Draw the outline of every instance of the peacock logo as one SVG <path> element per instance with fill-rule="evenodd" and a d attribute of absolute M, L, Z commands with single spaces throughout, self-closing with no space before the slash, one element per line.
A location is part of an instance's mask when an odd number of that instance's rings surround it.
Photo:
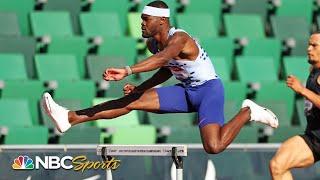
<path fill-rule="evenodd" d="M 32 159 L 25 155 L 20 155 L 20 156 L 14 159 L 14 163 L 12 164 L 12 168 L 18 170 L 30 170 L 34 169 L 34 164 Z"/>

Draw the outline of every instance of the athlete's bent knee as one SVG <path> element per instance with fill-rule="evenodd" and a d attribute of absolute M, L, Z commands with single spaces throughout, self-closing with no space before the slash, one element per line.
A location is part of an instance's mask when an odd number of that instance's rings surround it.
<path fill-rule="evenodd" d="M 279 159 L 275 158 L 272 158 L 270 161 L 269 165 L 270 169 L 272 175 L 275 176 L 284 174 L 287 170 L 284 166 L 282 162 L 281 164 L 281 160 L 280 162 Z"/>
<path fill-rule="evenodd" d="M 207 153 L 212 154 L 217 154 L 225 150 L 226 148 L 226 146 L 224 144 L 220 143 L 208 142 L 210 143 L 205 143 L 204 148 Z"/>

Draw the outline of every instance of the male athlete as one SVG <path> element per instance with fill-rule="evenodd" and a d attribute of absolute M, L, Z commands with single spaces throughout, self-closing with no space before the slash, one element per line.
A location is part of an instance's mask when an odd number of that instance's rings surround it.
<path fill-rule="evenodd" d="M 311 71 L 305 88 L 295 76 L 291 75 L 287 78 L 287 86 L 297 93 L 302 95 L 305 99 L 305 114 L 307 121 L 307 126 L 305 132 L 305 134 L 292 137 L 285 141 L 281 146 L 274 157 L 272 159 L 270 163 L 270 168 L 271 174 L 274 180 L 289 180 L 293 179 L 289 169 L 296 168 L 300 168 L 307 167 L 317 162 L 320 158 L 320 33 L 318 32 L 311 35 L 307 51 L 308 53 L 308 61 L 311 66 Z"/>
<path fill-rule="evenodd" d="M 107 68 L 103 75 L 104 80 L 109 81 L 119 81 L 132 74 L 150 71 L 160 69 L 150 78 L 137 87 L 129 84 L 125 85 L 124 90 L 125 96 L 116 100 L 103 103 L 87 109 L 76 111 L 70 111 L 56 104 L 48 93 L 45 93 L 43 97 L 43 104 L 48 114 L 56 125 L 59 131 L 64 132 L 74 125 L 84 122 L 100 119 L 111 119 L 128 113 L 132 110 L 141 110 L 149 112 L 162 113 L 198 112 L 198 125 L 200 129 L 204 149 L 209 153 L 218 153 L 224 150 L 232 141 L 238 133 L 243 125 L 250 120 L 261 122 L 275 128 L 278 126 L 278 118 L 269 110 L 260 106 L 249 100 L 245 100 L 239 113 L 228 123 L 224 125 L 224 92 L 222 83 L 215 71 L 210 59 L 208 55 L 201 46 L 184 31 L 170 27 L 169 21 L 170 11 L 165 3 L 161 1 L 153 1 L 144 7 L 141 17 L 142 19 L 141 28 L 143 37 L 148 38 L 147 43 L 148 48 L 154 55 L 130 67 L 120 68 Z M 155 86 L 164 82 L 169 79 L 173 74 L 182 84 L 167 87 L 155 88 Z"/>

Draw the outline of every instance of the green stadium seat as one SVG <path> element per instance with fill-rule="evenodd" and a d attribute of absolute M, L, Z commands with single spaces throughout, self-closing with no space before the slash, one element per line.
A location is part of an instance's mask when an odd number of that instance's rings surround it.
<path fill-rule="evenodd" d="M 127 18 L 127 14 L 129 11 L 131 4 L 130 6 L 130 1 L 124 0 L 107 0 L 109 1 L 101 0 L 95 0 L 93 4 L 92 2 L 91 8 L 91 12 L 111 13 L 115 13 L 119 19 L 119 21 L 121 29 L 126 30 L 127 30 L 128 23 Z M 102 23 L 105 24 L 105 22 Z"/>
<path fill-rule="evenodd" d="M 309 27 L 307 22 L 304 18 L 298 17 L 293 17 L 279 16 L 281 17 L 276 16 L 272 16 L 271 19 L 271 23 L 273 32 L 275 37 L 282 40 L 286 40 L 290 38 L 299 39 L 307 39 L 309 36 Z"/>
<path fill-rule="evenodd" d="M 78 66 L 76 59 L 74 55 L 60 54 L 47 54 L 45 55 L 36 55 L 35 57 L 35 61 L 37 72 L 37 74 L 39 79 L 44 81 L 57 80 L 79 80 L 80 76 Z"/>
<path fill-rule="evenodd" d="M 282 50 L 282 45 L 280 40 L 276 39 L 250 39 L 248 45 L 245 46 L 243 50 L 243 55 L 246 56 L 264 56 L 268 57 L 268 56 L 273 58 L 275 67 L 277 71 L 280 69 L 280 61 Z"/>
<path fill-rule="evenodd" d="M 247 84 L 242 82 L 236 81 L 232 81 L 228 82 L 224 81 L 223 83 L 224 87 L 224 92 L 225 100 L 228 100 L 235 101 L 239 102 L 245 99 L 246 99 L 248 89 L 247 88 Z M 236 92 L 235 90 L 236 88 Z"/>
<path fill-rule="evenodd" d="M 127 65 L 127 63 L 125 59 L 121 57 L 115 57 L 101 56 L 89 55 L 87 58 L 88 75 L 91 80 L 98 82 L 103 80 L 102 78 L 102 74 L 105 72 L 106 68 L 115 67 L 123 67 Z"/>
<path fill-rule="evenodd" d="M 34 10 L 35 2 L 34 0 L 22 0 L 24 1 L 18 0 L 1 0 L 0 3 L 0 12 L 13 13 L 14 13 L 17 15 L 20 29 L 21 30 L 21 34 L 26 36 L 30 35 L 30 31 L 29 18 L 28 20 L 29 13 L 33 11 Z"/>
<path fill-rule="evenodd" d="M 117 37 L 113 38 L 105 38 L 103 43 L 99 46 L 98 53 L 98 55 L 109 56 L 113 56 L 124 57 L 129 65 L 131 65 L 135 64 L 135 60 L 137 55 L 136 48 L 136 41 L 134 38 L 128 37 Z"/>
<path fill-rule="evenodd" d="M 252 14 L 259 15 L 265 22 L 267 17 L 269 7 L 268 0 L 262 0 L 254 1 L 256 0 L 251 1 L 245 0 L 237 0 L 234 2 L 236 3 L 232 5 L 231 9 L 231 13 L 234 14 Z"/>
<path fill-rule="evenodd" d="M 225 100 L 224 107 L 224 112 L 225 122 L 227 122 L 231 120 L 232 120 L 233 117 L 240 111 L 242 100 L 245 100 L 243 99 L 239 100 Z"/>
<path fill-rule="evenodd" d="M 157 136 L 156 132 L 156 128 L 150 125 L 138 125 L 140 126 L 126 127 L 119 127 L 115 128 L 115 132 L 113 134 L 112 132 L 111 140 L 111 144 L 155 144 L 156 142 L 156 136 Z"/>
<path fill-rule="evenodd" d="M 70 54 L 75 55 L 80 72 L 82 78 L 85 77 L 85 58 L 87 54 L 89 47 L 88 41 L 86 38 L 82 37 L 53 37 L 48 47 L 48 54 Z"/>
<path fill-rule="evenodd" d="M 207 13 L 186 13 L 182 14 L 179 14 L 176 16 L 177 20 L 176 19 L 178 27 L 184 30 L 190 34 L 193 37 L 197 39 L 210 38 L 214 38 L 218 36 L 218 29 L 215 22 L 214 23 L 214 18 L 211 14 Z M 207 23 L 202 23 L 205 22 Z"/>
<path fill-rule="evenodd" d="M 27 72 L 25 62 L 23 55 L 19 54 L 0 54 L 0 79 L 5 80 L 24 80 L 28 79 L 27 74 Z"/>
<path fill-rule="evenodd" d="M 224 81 L 230 81 L 231 79 L 231 73 L 229 69 L 227 60 L 223 57 L 214 57 L 214 59 L 212 58 L 211 60 L 214 66 L 216 72 L 220 78 Z"/>
<path fill-rule="evenodd" d="M 200 129 L 196 126 L 192 127 L 172 127 L 171 126 L 169 135 L 167 136 L 165 142 L 168 143 L 189 143 L 187 144 L 194 143 L 202 143 L 200 134 L 199 130 Z"/>
<path fill-rule="evenodd" d="M 287 126 L 284 126 L 280 127 L 276 128 L 278 129 L 274 129 L 274 131 L 272 135 L 268 137 L 268 142 L 271 143 L 281 143 L 287 140 L 287 139 L 292 137 L 296 135 L 303 134 L 304 132 L 304 128 L 300 127 L 293 127 Z"/>
<path fill-rule="evenodd" d="M 0 10 L 0 23 L 2 27 L 0 30 L 0 36 L 20 36 L 21 34 L 19 24 L 17 17 L 15 13 L 1 12 Z"/>
<path fill-rule="evenodd" d="M 306 127 L 307 125 L 307 120 L 304 112 L 305 108 L 305 103 L 304 99 L 298 99 L 296 102 L 296 110 L 297 116 L 299 123 L 300 126 L 302 127 Z"/>
<path fill-rule="evenodd" d="M 307 61 L 307 58 L 305 57 L 296 57 L 293 56 L 289 57 L 283 57 L 284 69 L 286 77 L 289 75 L 293 75 L 297 77 L 302 82 L 307 80 L 310 70 L 310 66 Z"/>
<path fill-rule="evenodd" d="M 78 17 L 81 11 L 83 1 L 81 0 L 67 0 L 69 1 L 61 0 L 50 0 L 46 2 L 45 2 L 43 7 L 43 11 L 65 11 L 69 12 L 71 19 L 71 23 L 74 31 L 78 36 L 80 33 L 80 28 L 79 21 Z"/>
<path fill-rule="evenodd" d="M 55 11 L 44 11 L 40 12 L 33 12 L 30 14 L 31 24 L 32 31 L 34 36 L 46 36 L 44 35 L 53 36 L 73 36 L 74 34 L 72 27 L 70 15 L 68 12 L 62 12 L 64 11 L 59 12 Z"/>
<path fill-rule="evenodd" d="M 32 118 L 28 102 L 27 100 L 19 99 L 7 99 L 4 98 L 0 99 L 0 126 L 9 126 L 7 127 L 16 126 L 21 126 L 28 127 L 32 126 Z"/>
<path fill-rule="evenodd" d="M 201 46 L 208 52 L 208 54 L 213 61 L 215 60 L 215 57 L 223 57 L 226 59 L 229 71 L 231 72 L 233 67 L 233 57 L 235 46 L 232 38 L 213 38 L 209 39 L 205 38 L 207 39 L 201 39 L 200 42 Z"/>
<path fill-rule="evenodd" d="M 240 81 L 245 82 L 275 82 L 278 80 L 277 75 L 276 68 L 275 70 L 274 60 L 270 57 L 265 57 L 244 56 L 236 58 L 236 64 Z"/>
<path fill-rule="evenodd" d="M 125 115 L 112 119 L 105 120 L 101 119 L 94 122 L 94 124 L 98 127 L 102 128 L 111 127 L 120 127 L 125 126 L 134 127 L 138 125 L 139 125 L 138 112 L 136 111 L 131 111 L 131 112 Z M 95 105 L 108 101 L 114 100 L 117 98 L 96 98 L 93 100 L 93 104 Z"/>
<path fill-rule="evenodd" d="M 281 102 L 285 104 L 287 108 L 287 116 L 289 119 L 288 118 L 289 122 L 293 114 L 294 106 L 294 102 L 295 94 L 291 89 L 287 87 L 285 82 L 276 83 L 272 82 L 274 83 L 261 83 L 260 85 L 260 89 L 257 91 L 256 98 L 257 101 L 268 101 L 266 102 L 272 101 Z M 280 121 L 282 120 L 279 117 Z"/>
<path fill-rule="evenodd" d="M 313 10 L 314 2 L 313 0 L 281 0 L 281 4 L 276 10 L 276 16 L 296 17 L 300 17 L 304 18 L 309 25 L 311 25 L 312 21 Z"/>
<path fill-rule="evenodd" d="M 85 80 L 86 81 L 58 81 L 58 86 L 54 91 L 54 98 L 61 99 L 80 100 L 81 102 L 81 107 L 84 108 L 91 107 L 92 105 L 92 101 L 96 95 L 95 86 L 94 82 Z"/>
<path fill-rule="evenodd" d="M 27 145 L 40 144 L 48 144 L 49 132 L 47 128 L 46 127 L 36 126 L 34 127 L 10 127 L 8 131 L 8 133 L 5 137 L 4 144 L 8 144 L 6 145 L 12 144 Z"/>
<path fill-rule="evenodd" d="M 308 41 L 306 38 L 300 39 L 302 38 L 297 38 L 295 39 L 295 43 L 294 47 L 292 47 L 290 52 L 290 56 L 305 56 L 307 55 Z"/>
<path fill-rule="evenodd" d="M 118 15 L 115 13 L 110 12 L 108 13 L 96 12 L 92 12 L 90 13 L 84 13 L 80 14 L 80 23 L 82 31 L 82 34 L 86 37 L 94 37 L 98 36 L 103 37 L 103 36 L 108 37 L 115 37 L 124 36 L 124 30 L 121 26 Z"/>
<path fill-rule="evenodd" d="M 129 35 L 134 38 L 142 38 L 141 25 L 142 22 L 141 17 L 141 13 L 133 12 L 129 12 L 128 15 L 128 27 Z"/>
<path fill-rule="evenodd" d="M 242 127 L 239 133 L 236 137 L 232 142 L 233 143 L 258 143 L 258 128 L 256 127 L 245 126 L 243 127 Z"/>
<path fill-rule="evenodd" d="M 257 38 L 265 38 L 265 35 L 263 22 L 260 16 L 256 15 L 252 15 L 232 14 L 227 14 L 223 16 L 225 17 L 224 18 L 226 30 L 226 35 L 227 37 L 236 39 L 241 38 L 250 38 L 248 39 Z"/>
<path fill-rule="evenodd" d="M 221 20 L 220 21 L 221 17 L 222 1 L 220 0 L 190 0 L 188 4 L 186 5 L 184 13 L 209 13 L 213 15 L 214 21 L 212 22 L 216 23 L 213 25 L 217 28 L 219 28 Z M 201 22 L 208 22 L 205 20 L 201 20 Z"/>
<path fill-rule="evenodd" d="M 38 104 L 41 98 L 43 93 L 45 90 L 43 83 L 44 82 L 38 81 L 20 81 L 12 80 L 10 81 L 5 81 L 5 85 L 3 89 L 2 90 L 2 98 L 19 99 L 24 99 L 28 100 L 29 106 L 31 112 L 33 123 L 34 125 L 38 125 L 40 123 L 39 121 L 39 117 Z"/>
<path fill-rule="evenodd" d="M 73 127 L 69 130 L 59 137 L 59 144 L 98 144 L 103 143 L 101 140 L 101 131 L 99 128 L 95 127 L 80 127 L 74 126 L 76 127 Z"/>
<path fill-rule="evenodd" d="M 34 78 L 35 74 L 34 63 L 33 57 L 35 52 L 36 46 L 36 42 L 35 38 L 31 37 L 0 37 L 0 53 L 17 54 L 22 54 L 24 55 L 25 63 L 27 69 L 27 73 L 29 78 Z"/>
<path fill-rule="evenodd" d="M 164 127 L 162 126 L 177 127 L 192 126 L 194 121 L 197 120 L 197 117 L 195 113 L 177 113 L 161 114 L 151 113 L 147 113 L 147 117 L 150 124 L 154 125 L 156 127 Z"/>

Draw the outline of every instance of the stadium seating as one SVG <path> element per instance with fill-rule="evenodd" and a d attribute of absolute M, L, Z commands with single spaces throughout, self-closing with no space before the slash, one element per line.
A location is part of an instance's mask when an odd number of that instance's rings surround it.
<path fill-rule="evenodd" d="M 39 79 L 44 81 L 57 80 L 78 80 L 80 79 L 80 75 L 77 62 L 75 57 L 74 55 L 60 54 L 46 54 L 44 55 L 35 55 L 35 62 L 37 71 L 37 75 Z"/>
<path fill-rule="evenodd" d="M 256 15 L 252 15 L 232 14 L 226 14 L 228 15 L 224 15 L 224 17 L 226 32 L 227 37 L 236 39 L 243 38 L 250 38 L 248 39 L 255 38 L 265 38 L 265 35 L 263 22 L 260 16 Z"/>
<path fill-rule="evenodd" d="M 32 34 L 35 36 L 43 36 L 47 35 L 52 36 L 70 36 L 74 35 L 73 28 L 72 30 L 72 25 L 70 15 L 68 12 L 58 11 L 60 12 L 54 11 L 48 11 L 44 12 L 32 12 L 30 15 Z"/>
<path fill-rule="evenodd" d="M 216 28 L 219 28 L 220 24 L 222 4 L 222 1 L 218 0 L 190 0 L 188 4 L 185 5 L 185 9 L 184 14 L 193 13 L 208 13 L 212 14 L 214 19 L 213 19 L 215 24 L 214 24 Z M 204 20 L 200 22 L 206 22 Z M 203 24 L 205 23 L 201 23 Z"/>
<path fill-rule="evenodd" d="M 259 1 L 251 0 L 252 1 L 246 0 L 236 0 L 234 4 L 231 4 L 231 13 L 234 14 L 252 14 L 259 15 L 263 21 L 266 21 L 268 13 L 269 7 L 268 0 L 257 0 Z"/>
<path fill-rule="evenodd" d="M 6 127 L 16 126 L 29 127 L 33 125 L 32 122 L 32 118 L 29 105 L 27 100 L 23 99 L 9 99 L 1 98 L 0 101 L 0 126 L 8 126 Z"/>
<path fill-rule="evenodd" d="M 200 42 L 201 46 L 208 52 L 208 54 L 213 62 L 215 61 L 215 57 L 224 57 L 227 63 L 229 71 L 231 72 L 234 64 L 233 57 L 235 46 L 233 42 L 233 39 L 229 38 L 207 38 L 205 39 L 201 39 Z"/>
<path fill-rule="evenodd" d="M 67 11 L 70 15 L 71 20 L 72 28 L 73 29 L 75 34 L 79 35 L 80 33 L 80 28 L 78 16 L 80 13 L 82 8 L 82 4 L 83 4 L 82 0 L 71 0 L 67 1 L 63 0 L 48 0 L 50 1 L 46 1 L 43 6 L 43 11 Z"/>
<path fill-rule="evenodd" d="M 48 144 L 49 131 L 48 130 L 46 127 L 36 126 L 34 127 L 10 127 L 8 131 L 8 133 L 5 137 L 4 144 L 26 145 L 28 144 L 32 145 L 37 144 Z"/>
<path fill-rule="evenodd" d="M 17 17 L 15 13 L 7 12 L 8 13 L 2 12 L 0 10 L 0 23 L 2 26 L 2 28 L 0 30 L 0 36 L 20 36 L 21 34 L 19 24 Z"/>
<path fill-rule="evenodd" d="M 293 56 L 289 57 L 284 57 L 283 61 L 284 65 L 284 70 L 287 78 L 288 75 L 292 75 L 296 76 L 299 80 L 304 81 L 306 81 L 308 77 L 308 75 L 310 71 L 310 66 L 307 61 L 307 58 L 305 57 L 298 57 Z"/>
<path fill-rule="evenodd" d="M 0 97 L 7 99 L 24 99 L 28 100 L 28 103 L 30 110 L 32 118 L 32 121 L 34 125 L 38 125 L 40 123 L 39 120 L 39 116 L 38 103 L 46 89 L 43 85 L 43 82 L 39 81 L 35 81 L 25 80 L 21 81 L 13 80 L 8 80 L 6 81 L 5 82 L 4 87 L 2 90 L 2 96 Z"/>
<path fill-rule="evenodd" d="M 84 37 L 77 37 L 73 36 L 75 37 L 53 37 L 51 41 L 48 45 L 48 54 L 70 54 L 75 56 L 80 72 L 81 77 L 84 78 L 85 76 L 85 72 L 86 68 L 85 64 L 85 58 L 89 49 L 89 45 L 88 40 Z"/>
<path fill-rule="evenodd" d="M 171 127 L 170 130 L 169 135 L 167 135 L 165 142 L 168 143 L 201 143 L 201 139 L 199 130 L 200 129 L 196 126 L 192 127 Z"/>
<path fill-rule="evenodd" d="M 98 52 L 97 54 L 101 56 L 114 56 L 123 57 L 126 59 L 126 63 L 130 65 L 134 64 L 137 55 L 136 50 L 136 41 L 134 38 L 128 37 L 118 37 L 114 38 L 105 38 L 103 42 L 99 47 Z"/>
<path fill-rule="evenodd" d="M 59 144 L 99 144 L 104 142 L 100 140 L 101 134 L 101 133 L 99 128 L 95 127 L 83 127 L 85 126 L 79 127 L 75 126 L 59 137 Z"/>
<path fill-rule="evenodd" d="M 96 96 L 95 85 L 93 81 L 87 80 L 83 80 L 85 81 L 58 81 L 58 86 L 54 91 L 54 98 L 62 99 L 79 100 L 81 101 L 81 107 L 84 108 L 90 107 L 92 104 L 92 99 Z"/>
<path fill-rule="evenodd" d="M 116 37 L 123 36 L 124 34 L 124 30 L 121 26 L 119 18 L 117 14 L 116 13 L 108 12 L 92 12 L 90 13 L 81 13 L 80 16 L 80 23 L 82 32 L 85 37 L 107 36 L 112 37 Z"/>
<path fill-rule="evenodd" d="M 178 27 L 186 31 L 192 36 L 197 39 L 214 38 L 218 36 L 218 29 L 215 22 L 214 23 L 214 18 L 211 14 L 207 13 L 188 13 L 184 14 L 178 14 L 177 17 L 177 23 Z M 202 29 L 206 29 L 205 31 Z M 205 22 L 207 23 L 202 23 Z"/>
<path fill-rule="evenodd" d="M 34 78 L 35 74 L 35 67 L 34 69 L 35 64 L 33 59 L 36 51 L 36 39 L 33 37 L 7 37 L 1 36 L 0 39 L 0 53 L 6 53 L 13 54 L 11 53 L 18 54 L 24 54 L 25 64 L 27 71 L 28 78 Z"/>
<path fill-rule="evenodd" d="M 313 7 L 314 9 L 313 5 L 314 1 L 312 0 L 281 0 L 281 3 L 279 7 L 278 6 L 276 10 L 276 14 L 277 16 L 294 17 L 300 17 L 304 18 L 309 25 L 310 25 L 312 21 Z"/>
<path fill-rule="evenodd" d="M 280 60 L 282 51 L 281 43 L 282 42 L 277 39 L 273 39 L 269 38 L 270 39 L 250 39 L 248 45 L 245 46 L 243 50 L 243 55 L 246 56 L 262 56 L 271 57 L 273 58 L 275 67 L 277 71 L 280 70 L 280 66 L 281 62 Z"/>
<path fill-rule="evenodd" d="M 263 81 L 275 82 L 278 80 L 277 75 L 276 69 L 275 68 L 274 61 L 271 57 L 267 57 L 247 56 L 242 56 L 244 57 L 240 57 L 236 58 L 236 64 L 240 81 L 245 82 L 265 82 Z"/>
<path fill-rule="evenodd" d="M 211 59 L 212 62 L 214 66 L 216 72 L 220 78 L 224 81 L 230 81 L 231 79 L 231 73 L 229 69 L 227 60 L 223 57 L 212 57 L 215 59 Z"/>
<path fill-rule="evenodd" d="M 278 129 L 274 129 L 274 131 L 272 135 L 268 137 L 268 142 L 273 143 L 279 143 L 284 141 L 291 137 L 296 135 L 303 134 L 305 128 L 303 127 L 293 127 L 283 126 L 281 127 L 276 128 Z"/>
<path fill-rule="evenodd" d="M 0 11 L 2 12 L 11 13 L 15 13 L 17 16 L 19 24 L 21 34 L 26 36 L 30 35 L 31 30 L 30 32 L 29 17 L 29 13 L 33 11 L 35 5 L 35 1 L 33 0 L 26 0 L 22 1 L 18 0 L 1 0 L 0 3 Z"/>
<path fill-rule="evenodd" d="M 95 0 L 91 5 L 90 11 L 92 12 L 111 13 L 116 13 L 119 20 L 120 27 L 124 30 L 126 30 L 128 26 L 127 15 L 127 14 L 129 11 L 131 4 L 130 6 L 130 1 L 124 0 L 111 0 L 107 1 L 103 0 Z M 113 23 L 109 21 L 104 21 L 103 24 L 108 24 L 112 25 L 109 27 L 111 28 L 106 31 L 109 31 L 114 28 Z"/>
<path fill-rule="evenodd" d="M 28 79 L 26 67 L 23 55 L 19 54 L 0 54 L 0 79 L 3 80 L 24 80 Z"/>
<path fill-rule="evenodd" d="M 111 143 L 114 144 L 155 144 L 156 140 L 156 128 L 150 125 L 138 125 L 140 126 L 128 127 L 117 127 L 112 134 L 111 139 Z"/>

